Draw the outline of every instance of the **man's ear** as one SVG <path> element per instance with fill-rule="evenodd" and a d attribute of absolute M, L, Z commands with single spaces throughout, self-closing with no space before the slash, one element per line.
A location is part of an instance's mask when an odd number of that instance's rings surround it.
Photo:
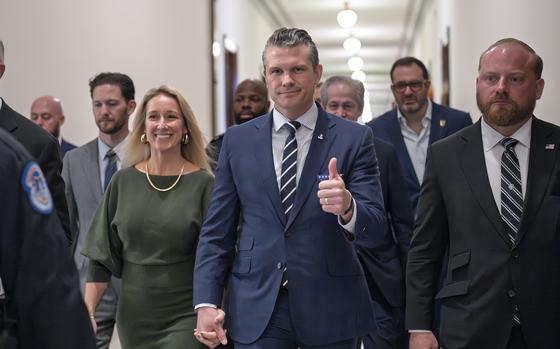
<path fill-rule="evenodd" d="M 1 62 L 0 63 L 0 77 L 1 79 L 5 70 L 5 64 Z"/>
<path fill-rule="evenodd" d="M 129 100 L 127 104 L 127 114 L 128 116 L 133 115 L 131 114 L 135 111 L 136 105 L 136 101 L 134 100 Z"/>

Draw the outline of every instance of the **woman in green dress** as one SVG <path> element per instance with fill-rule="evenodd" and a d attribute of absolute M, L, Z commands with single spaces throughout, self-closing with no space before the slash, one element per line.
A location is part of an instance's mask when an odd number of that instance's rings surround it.
<path fill-rule="evenodd" d="M 182 348 L 204 348 L 194 339 L 193 332 L 196 326 L 196 317 L 192 302 L 194 260 L 198 237 L 210 197 L 213 181 L 205 155 L 202 135 L 189 105 L 178 92 L 165 86 L 148 91 L 139 107 L 127 145 L 123 169 L 115 174 L 97 211 L 88 235 L 86 246 L 81 253 L 90 258 L 85 294 L 85 301 L 95 330 L 94 312 L 112 274 L 122 279 L 122 287 L 118 305 L 117 320 L 120 341 L 124 349 L 161 348 L 167 349 Z"/>

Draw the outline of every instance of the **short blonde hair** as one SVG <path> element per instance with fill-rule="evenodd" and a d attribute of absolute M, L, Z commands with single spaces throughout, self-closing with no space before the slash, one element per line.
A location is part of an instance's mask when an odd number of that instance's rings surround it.
<path fill-rule="evenodd" d="M 150 89 L 143 98 L 135 114 L 134 119 L 132 132 L 129 136 L 125 149 L 125 157 L 123 167 L 128 167 L 142 161 L 147 160 L 150 156 L 150 145 L 141 143 L 141 135 L 145 133 L 145 126 L 147 103 L 153 98 L 159 95 L 164 95 L 176 100 L 180 109 L 186 127 L 188 131 L 189 140 L 187 144 L 181 144 L 181 152 L 183 157 L 202 169 L 210 171 L 210 167 L 206 155 L 204 138 L 190 106 L 184 97 L 176 90 L 167 86 L 163 85 L 158 87 Z"/>

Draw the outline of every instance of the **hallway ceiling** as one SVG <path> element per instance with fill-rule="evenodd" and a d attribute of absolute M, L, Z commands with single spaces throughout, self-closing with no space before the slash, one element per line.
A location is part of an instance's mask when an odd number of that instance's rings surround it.
<path fill-rule="evenodd" d="M 362 45 L 359 55 L 364 61 L 363 70 L 367 76 L 365 83 L 370 95 L 370 103 L 373 109 L 380 108 L 386 108 L 392 99 L 389 88 L 390 83 L 389 72 L 392 63 L 399 57 L 407 53 L 411 35 L 422 10 L 427 0 L 348 0 L 349 7 L 357 13 L 358 17 L 356 25 L 351 29 L 342 29 L 337 22 L 337 15 L 344 7 L 344 0 L 253 0 L 253 4 L 268 16 L 269 20 L 277 26 L 299 27 L 307 30 L 313 38 L 318 47 L 320 60 L 324 67 L 323 81 L 331 75 L 348 75 L 352 73 L 347 63 L 348 59 L 343 47 L 343 43 L 351 34 L 360 40 Z"/>

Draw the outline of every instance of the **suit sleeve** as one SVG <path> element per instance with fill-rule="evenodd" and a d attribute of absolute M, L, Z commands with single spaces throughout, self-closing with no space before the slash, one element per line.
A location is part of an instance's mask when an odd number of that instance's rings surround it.
<path fill-rule="evenodd" d="M 357 216 L 355 227 L 355 243 L 367 248 L 372 248 L 386 240 L 388 232 L 381 187 L 380 182 L 379 170 L 375 153 L 372 130 L 368 127 L 364 127 L 357 153 L 353 166 L 349 171 L 350 175 L 346 184 L 356 203 L 355 213 Z"/>
<path fill-rule="evenodd" d="M 58 143 L 52 136 L 41 153 L 37 160 L 46 178 L 50 191 L 52 195 L 58 216 L 70 245 L 72 241 L 72 233 L 69 224 L 68 208 L 65 195 L 65 186 L 61 175 L 62 165 Z"/>
<path fill-rule="evenodd" d="M 417 214 L 417 220 L 409 251 L 406 275 L 406 328 L 418 330 L 432 330 L 432 326 L 434 306 L 434 300 L 437 290 L 443 257 L 448 239 L 448 225 L 444 201 L 438 178 L 438 170 L 432 146 L 428 150 L 425 174 L 421 190 Z"/>
<path fill-rule="evenodd" d="M 218 158 L 218 164 L 216 168 L 214 184 L 206 218 L 202 227 L 197 248 L 194 276 L 194 284 L 193 305 L 204 303 L 222 305 L 222 297 L 232 265 L 237 237 L 237 228 L 240 212 L 239 200 L 229 161 L 230 148 L 228 147 L 229 133 L 225 134 L 223 141 L 223 145 Z"/>
<path fill-rule="evenodd" d="M 387 168 L 388 168 L 387 189 L 388 198 L 385 204 L 390 217 L 391 223 L 399 249 L 400 259 L 403 267 L 405 266 L 410 244 L 414 222 L 414 218 L 412 209 L 412 205 L 409 199 L 410 196 L 408 192 L 407 187 L 403 179 L 404 174 L 400 164 L 394 147 L 389 147 L 389 152 Z"/>

